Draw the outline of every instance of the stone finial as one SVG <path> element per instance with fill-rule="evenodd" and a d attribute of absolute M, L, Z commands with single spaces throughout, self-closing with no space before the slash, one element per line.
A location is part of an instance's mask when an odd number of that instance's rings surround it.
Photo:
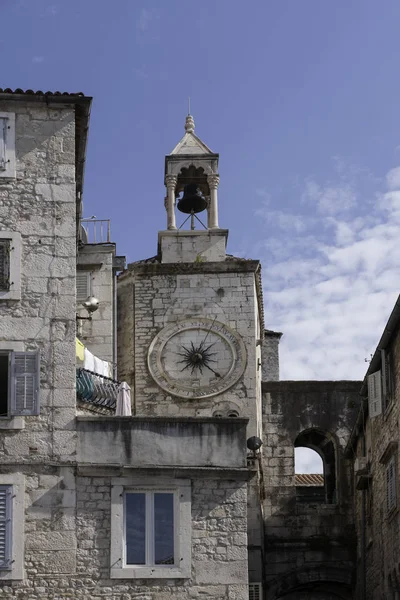
<path fill-rule="evenodd" d="M 188 114 L 186 118 L 185 125 L 185 131 L 189 133 L 193 133 L 195 128 L 195 124 L 192 115 Z"/>

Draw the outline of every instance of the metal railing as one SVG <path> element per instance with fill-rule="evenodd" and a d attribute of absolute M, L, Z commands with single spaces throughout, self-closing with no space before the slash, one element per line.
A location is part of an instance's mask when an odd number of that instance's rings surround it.
<path fill-rule="evenodd" d="M 115 412 L 118 392 L 119 382 L 110 378 L 98 374 L 83 368 L 76 369 L 76 390 L 78 399 L 83 402 L 86 402 L 94 406 L 107 409 Z"/>
<path fill-rule="evenodd" d="M 110 230 L 110 219 L 103 219 L 103 220 L 92 218 L 86 219 L 81 219 L 81 242 L 88 244 L 93 244 L 110 243 L 111 239 Z"/>

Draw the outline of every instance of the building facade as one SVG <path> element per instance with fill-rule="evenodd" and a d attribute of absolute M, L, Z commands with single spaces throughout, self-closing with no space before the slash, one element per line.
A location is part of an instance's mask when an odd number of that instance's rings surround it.
<path fill-rule="evenodd" d="M 400 297 L 392 312 L 370 363 L 361 391 L 363 400 L 353 432 L 347 448 L 347 454 L 353 465 L 353 480 L 355 519 L 357 531 L 357 592 L 360 598 L 396 600 L 400 597 L 400 563 L 399 559 L 400 537 L 399 496 L 399 430 L 400 408 L 399 398 L 400 386 Z"/>
<path fill-rule="evenodd" d="M 234 257 L 226 252 L 228 231 L 220 227 L 218 211 L 219 158 L 196 134 L 192 116 L 186 117 L 184 137 L 165 159 L 166 198 L 159 199 L 159 209 L 166 211 L 166 227 L 155 239 L 156 255 L 126 265 L 112 241 L 108 222 L 82 218 L 83 173 L 91 100 L 83 95 L 0 90 L 0 379 L 2 408 L 0 418 L 0 595 L 4 598 L 55 600 L 66 598 L 129 600 L 206 599 L 219 600 L 337 599 L 365 598 L 364 571 L 374 591 L 384 576 L 387 595 L 398 583 L 396 509 L 379 529 L 383 540 L 368 547 L 366 506 L 375 506 L 377 520 L 382 511 L 378 499 L 372 505 L 367 487 L 358 493 L 360 460 L 352 471 L 353 457 L 387 465 L 364 471 L 382 484 L 397 477 L 396 367 L 397 342 L 391 338 L 391 359 L 384 361 L 386 372 L 385 411 L 360 430 L 360 414 L 368 420 L 365 401 L 360 402 L 361 381 L 299 382 L 279 381 L 279 341 L 282 334 L 265 329 L 260 261 Z M 324 462 L 324 476 L 295 477 L 294 450 L 299 446 L 315 449 Z M 370 394 L 377 393 L 379 362 L 375 356 L 369 370 Z M 375 566 L 384 544 L 392 544 L 382 572 Z M 122 411 L 121 399 L 130 386 L 130 400 Z M 381 598 L 375 590 L 368 598 Z"/>

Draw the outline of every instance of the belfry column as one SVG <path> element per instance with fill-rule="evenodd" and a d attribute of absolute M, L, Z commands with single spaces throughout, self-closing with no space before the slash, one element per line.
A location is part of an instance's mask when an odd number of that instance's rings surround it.
<path fill-rule="evenodd" d="M 177 175 L 165 175 L 165 184 L 167 188 L 167 200 L 166 204 L 167 216 L 167 229 L 172 230 L 176 229 L 175 204 L 175 191 L 177 183 Z"/>
<path fill-rule="evenodd" d="M 208 229 L 219 229 L 218 218 L 218 199 L 217 192 L 219 184 L 220 178 L 218 174 L 213 174 L 208 175 L 207 180 L 210 190 L 210 203 L 208 215 Z"/>

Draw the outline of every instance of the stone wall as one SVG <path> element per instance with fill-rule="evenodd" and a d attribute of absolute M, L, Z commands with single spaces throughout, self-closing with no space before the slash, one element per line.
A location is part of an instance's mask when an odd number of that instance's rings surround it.
<path fill-rule="evenodd" d="M 180 265 L 142 264 L 134 263 L 118 279 L 118 333 L 119 343 L 118 358 L 120 379 L 127 380 L 134 392 L 136 415 L 211 416 L 218 403 L 224 402 L 238 408 L 239 415 L 249 418 L 249 435 L 257 434 L 257 397 L 257 360 L 256 347 L 257 325 L 257 300 L 255 295 L 254 272 L 258 263 L 253 261 Z M 205 316 L 223 322 L 241 335 L 247 349 L 247 361 L 245 373 L 238 382 L 227 391 L 212 398 L 186 400 L 169 396 L 160 389 L 149 374 L 147 359 L 149 347 L 156 334 L 166 325 L 196 315 Z"/>
<path fill-rule="evenodd" d="M 77 265 L 79 270 L 84 270 L 90 272 L 91 286 L 90 293 L 99 300 L 99 309 L 93 313 L 91 321 L 81 320 L 78 325 L 78 332 L 79 338 L 92 353 L 102 359 L 111 362 L 115 361 L 114 352 L 114 286 L 113 259 L 115 255 L 115 246 L 111 244 L 87 244 L 79 249 Z M 78 314 L 83 317 L 88 315 L 86 309 L 78 304 Z"/>
<path fill-rule="evenodd" d="M 267 600 L 275 600 L 290 592 L 294 596 L 307 585 L 329 583 L 321 593 L 334 592 L 334 584 L 342 588 L 342 598 L 351 598 L 351 586 L 355 562 L 355 540 L 350 489 L 349 461 L 345 460 L 343 453 L 352 429 L 359 404 L 360 382 L 280 382 L 263 383 L 263 418 L 264 444 L 262 448 L 262 461 L 264 476 L 264 512 L 266 596 Z M 294 451 L 300 433 L 318 431 L 325 435 L 324 444 L 332 443 L 334 447 L 334 493 L 329 503 L 308 504 L 296 502 Z M 332 475 L 329 471 L 330 465 L 325 465 L 325 479 Z M 320 598 L 330 598 L 328 594 Z"/>
<path fill-rule="evenodd" d="M 386 411 L 373 419 L 367 418 L 364 429 L 361 422 L 354 457 L 366 456 L 369 466 L 370 479 L 363 490 L 356 490 L 358 477 L 354 475 L 353 483 L 358 545 L 358 590 L 363 588 L 363 554 L 365 558 L 366 600 L 373 600 L 381 595 L 391 599 L 395 591 L 400 592 L 400 571 L 399 548 L 400 533 L 399 492 L 400 470 L 399 452 L 400 394 L 400 332 L 398 326 L 396 331 L 392 331 L 392 339 L 388 349 L 392 354 L 393 376 L 394 387 L 392 399 Z M 387 488 L 386 477 L 387 458 L 385 456 L 390 443 L 394 444 L 391 456 L 395 455 L 395 462 L 397 486 L 397 508 L 388 514 L 386 492 Z M 365 534 L 365 547 L 363 547 L 363 534 Z M 364 503 L 365 517 L 363 520 L 363 504 Z"/>
<path fill-rule="evenodd" d="M 279 344 L 282 333 L 268 330 L 265 330 L 262 345 L 262 381 L 279 381 Z"/>
<path fill-rule="evenodd" d="M 172 597 L 178 600 L 186 600 L 203 597 L 215 600 L 248 600 L 247 569 L 246 492 L 247 483 L 227 478 L 221 473 L 215 477 L 192 473 L 192 578 L 187 580 L 113 580 L 109 579 L 110 565 L 110 496 L 111 480 L 106 477 L 77 477 L 77 576 L 70 579 L 71 591 L 77 595 L 82 590 L 82 597 L 99 598 L 114 598 L 120 600 L 133 600 L 139 598 L 151 600 L 168 600 Z M 159 474 L 148 471 L 140 475 L 153 482 Z"/>
<path fill-rule="evenodd" d="M 76 437 L 72 427 L 75 414 L 75 272 L 76 250 L 75 227 L 75 120 L 73 108 L 60 106 L 56 108 L 39 105 L 0 102 L 0 110 L 14 112 L 16 116 L 16 142 L 17 174 L 15 179 L 0 179 L 0 229 L 21 234 L 21 300 L 0 300 L 0 341 L 2 349 L 39 350 L 41 358 L 40 392 L 41 406 L 40 416 L 23 418 L 24 423 L 15 423 L 15 431 L 2 431 L 0 442 L 0 456 L 3 463 L 20 460 L 38 462 L 50 459 L 68 460 L 74 455 Z M 0 420 L 0 430 L 11 425 L 7 420 Z"/>

